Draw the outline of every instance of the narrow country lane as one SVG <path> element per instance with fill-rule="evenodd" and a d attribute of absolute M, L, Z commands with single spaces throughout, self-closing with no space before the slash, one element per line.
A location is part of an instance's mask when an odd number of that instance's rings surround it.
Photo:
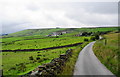
<path fill-rule="evenodd" d="M 109 77 L 113 76 L 111 77 L 115 77 L 104 65 L 100 62 L 94 54 L 92 48 L 92 47 L 95 42 L 92 42 L 90 43 L 86 46 L 84 47 L 80 53 L 77 61 L 75 67 L 74 72 L 74 76 L 77 75 L 112 75 Z"/>

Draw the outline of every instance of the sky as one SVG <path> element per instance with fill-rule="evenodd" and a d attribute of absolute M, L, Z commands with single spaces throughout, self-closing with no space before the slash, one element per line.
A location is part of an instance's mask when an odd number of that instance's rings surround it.
<path fill-rule="evenodd" d="M 11 33 L 19 31 L 26 29 L 30 29 L 49 28 L 54 28 L 58 27 L 63 28 L 72 28 L 91 27 L 100 27 L 117 26 L 118 24 L 118 0 L 100 0 L 102 1 L 96 0 L 84 0 L 84 2 L 79 0 L 62 0 L 58 1 L 54 0 L 50 1 L 44 0 L 6 0 L 0 0 L 0 26 L 2 33 Z"/>

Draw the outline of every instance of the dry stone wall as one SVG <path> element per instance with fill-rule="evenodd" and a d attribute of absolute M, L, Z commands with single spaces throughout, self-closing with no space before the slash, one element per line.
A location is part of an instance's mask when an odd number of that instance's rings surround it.
<path fill-rule="evenodd" d="M 41 76 L 39 77 L 44 76 L 50 75 L 54 76 L 61 72 L 63 68 L 65 65 L 65 63 L 72 54 L 72 49 L 68 49 L 70 50 L 67 50 L 65 54 L 62 54 L 58 57 L 60 58 L 56 58 L 50 61 L 52 62 L 45 64 L 39 66 L 35 69 L 27 74 L 27 75 L 32 76 Z"/>

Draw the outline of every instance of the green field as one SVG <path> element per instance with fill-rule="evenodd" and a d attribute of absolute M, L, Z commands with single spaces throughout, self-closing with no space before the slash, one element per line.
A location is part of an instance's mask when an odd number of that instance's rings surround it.
<path fill-rule="evenodd" d="M 48 63 L 53 59 L 59 57 L 60 54 L 64 54 L 66 50 L 70 48 L 72 49 L 77 48 L 75 47 L 69 47 L 69 48 L 65 48 L 50 50 L 46 51 L 48 50 L 42 51 L 38 51 L 28 52 L 30 51 L 26 52 L 15 52 L 17 53 L 13 52 L 4 52 L 2 53 L 2 57 L 3 63 L 2 63 L 4 71 L 3 72 L 4 75 L 21 75 L 25 74 L 30 71 L 31 71 L 37 67 L 38 66 L 43 64 Z M 33 58 L 34 59 L 30 59 L 31 55 Z"/>
<path fill-rule="evenodd" d="M 9 50 L 24 49 L 38 49 L 51 47 L 62 46 L 66 45 L 71 44 L 77 43 L 84 42 L 84 38 L 86 38 L 90 39 L 90 37 L 61 37 L 59 38 L 52 38 L 38 39 L 25 40 L 17 41 L 13 43 L 14 42 L 9 43 L 11 42 L 3 43 L 2 44 L 2 50 Z"/>
<path fill-rule="evenodd" d="M 106 42 L 105 43 L 105 39 L 97 41 L 94 46 L 93 49 L 95 54 L 102 63 L 113 73 L 118 76 L 120 76 L 119 73 L 120 75 L 120 70 L 117 68 L 120 66 L 118 66 L 120 63 L 118 60 L 118 57 L 120 54 L 118 47 L 119 47 L 120 41 L 118 41 L 118 36 L 120 33 L 109 33 L 111 34 L 107 34 L 102 37 L 106 38 Z"/>
<path fill-rule="evenodd" d="M 0 50 L 9 50 L 24 49 L 38 49 L 51 47 L 60 46 L 71 44 L 77 43 L 79 42 L 83 42 L 84 37 L 85 39 L 84 35 L 83 37 L 77 37 L 73 36 L 76 34 L 80 34 L 80 33 L 85 31 L 88 32 L 103 32 L 117 30 L 116 26 L 115 28 L 87 28 L 89 29 L 85 28 L 69 28 L 71 29 L 67 28 L 53 29 L 41 29 L 43 30 L 38 29 L 32 30 L 34 29 L 30 30 L 26 30 L 10 34 L 6 36 L 2 36 L 4 37 L 8 37 L 9 38 L 3 38 L 2 41 L 2 49 Z M 54 37 L 46 37 L 46 35 L 51 33 L 53 32 L 57 31 L 55 32 L 60 31 L 68 31 L 70 32 L 59 36 L 58 38 Z M 31 34 L 31 36 L 27 36 L 27 34 Z M 90 37 L 85 37 L 88 39 L 90 39 Z M 10 37 L 8 36 L 12 36 L 11 35 L 15 37 Z M 18 36 L 21 35 L 23 36 Z M 32 35 L 31 33 L 32 31 Z"/>
<path fill-rule="evenodd" d="M 0 44 L 2 44 L 2 48 L 0 50 L 9 50 L 26 49 L 39 49 L 52 47 L 68 45 L 78 43 L 84 43 L 87 38 L 89 42 L 93 40 L 90 39 L 96 35 L 94 34 L 97 34 L 101 32 L 115 31 L 119 30 L 115 27 L 110 27 L 112 28 L 67 28 L 49 29 L 31 29 L 18 32 L 10 34 L 6 36 L 1 36 L 3 37 L 0 42 L 1 42 Z M 69 49 L 77 49 L 79 50 L 78 46 L 73 46 L 75 47 L 71 47 L 56 49 L 40 51 L 36 51 L 14 52 L 2 52 L 2 54 L 0 54 L 1 57 L 2 55 L 2 61 L 3 73 L 5 75 L 21 75 L 25 74 L 34 69 L 38 66 L 43 64 L 46 63 L 50 62 L 53 58 L 56 58 L 60 56 L 58 55 L 65 53 L 66 50 Z M 51 34 L 53 32 L 61 32 L 63 31 L 68 31 L 68 33 L 58 36 L 45 37 L 47 36 L 45 35 Z M 92 33 L 95 35 L 81 36 L 74 36 L 84 32 Z M 74 66 L 75 61 L 77 59 L 77 55 L 78 51 L 74 51 L 76 52 L 74 56 L 74 57 L 71 58 L 71 60 L 74 60 L 74 62 L 72 62 L 73 65 L 71 66 Z M 68 64 L 70 64 L 69 61 Z M 65 74 L 65 72 L 62 73 Z M 66 68 L 68 68 L 67 66 Z M 72 67 L 71 69 L 73 69 Z M 67 72 L 66 74 L 68 74 Z"/>

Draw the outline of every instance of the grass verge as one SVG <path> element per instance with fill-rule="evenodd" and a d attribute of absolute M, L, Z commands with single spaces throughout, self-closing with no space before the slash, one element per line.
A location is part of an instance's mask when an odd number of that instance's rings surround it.
<path fill-rule="evenodd" d="M 95 54 L 101 62 L 102 63 L 114 74 L 119 77 L 120 77 L 120 69 L 118 69 L 119 65 L 117 64 L 120 64 L 119 60 L 118 62 L 118 57 L 120 54 L 118 47 L 119 47 L 118 44 L 120 44 L 120 42 L 118 40 L 118 36 L 120 33 L 109 33 L 111 34 L 107 34 L 102 37 L 107 38 L 105 39 L 96 41 L 96 42 L 93 47 L 93 50 Z"/>
<path fill-rule="evenodd" d="M 72 55 L 69 59 L 65 64 L 65 66 L 64 66 L 62 71 L 59 75 L 60 77 L 64 75 L 71 77 L 70 76 L 72 77 L 74 71 L 74 67 L 77 60 L 79 54 L 83 47 L 87 45 L 89 42 L 87 42 L 83 43 L 83 44 L 76 47 L 77 48 L 73 50 Z"/>

